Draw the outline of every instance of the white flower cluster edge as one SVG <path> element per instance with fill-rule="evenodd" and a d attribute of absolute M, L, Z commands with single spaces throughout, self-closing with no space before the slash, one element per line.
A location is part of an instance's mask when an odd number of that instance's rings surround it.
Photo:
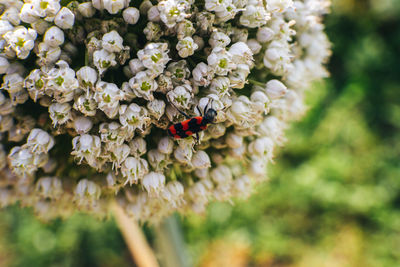
<path fill-rule="evenodd" d="M 64 7 L 58 0 L 0 0 L 0 73 L 2 81 L 0 96 L 0 208 L 16 203 L 33 208 L 36 214 L 43 219 L 68 216 L 78 209 L 102 217 L 107 215 L 109 202 L 117 200 L 130 216 L 142 222 L 156 222 L 173 212 L 203 212 L 210 200 L 225 201 L 237 197 L 249 197 L 255 184 L 267 178 L 267 163 L 273 159 L 274 149 L 285 141 L 284 131 L 290 121 L 299 118 L 304 112 L 303 94 L 313 81 L 328 76 L 324 66 L 330 55 L 330 44 L 324 32 L 322 17 L 329 10 L 330 0 L 165 0 L 136 2 L 128 0 L 69 1 Z M 217 111 L 216 123 L 201 132 L 198 144 L 193 137 L 175 140 L 166 135 L 168 127 L 185 119 L 175 107 L 193 116 L 200 116 L 207 104 Z"/>

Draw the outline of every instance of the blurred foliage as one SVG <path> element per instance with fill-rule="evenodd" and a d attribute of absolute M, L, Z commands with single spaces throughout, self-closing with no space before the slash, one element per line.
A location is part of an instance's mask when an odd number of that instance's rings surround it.
<path fill-rule="evenodd" d="M 400 261 L 400 148 L 400 70 L 398 63 L 400 56 L 400 6 L 397 0 L 335 0 L 332 14 L 326 18 L 328 36 L 333 42 L 333 56 L 329 67 L 332 78 L 315 86 L 308 96 L 309 111 L 307 117 L 288 131 L 288 142 L 276 158 L 277 163 L 271 166 L 270 181 L 257 188 L 255 195 L 246 201 L 236 201 L 234 205 L 227 203 L 216 203 L 210 206 L 206 216 L 191 216 L 183 220 L 185 235 L 191 254 L 200 266 L 309 266 L 398 266 Z M 87 216 L 78 214 L 63 222 L 58 220 L 46 225 L 34 219 L 29 212 L 13 207 L 0 213 L 0 266 L 134 266 L 114 221 L 101 222 Z"/>
<path fill-rule="evenodd" d="M 277 158 L 277 164 L 272 166 L 269 183 L 261 186 L 247 202 L 238 201 L 233 206 L 227 203 L 214 203 L 205 217 L 191 216 L 185 220 L 186 235 L 191 251 L 201 266 L 393 266 L 400 266 L 400 163 L 399 159 L 400 149 L 400 69 L 397 62 L 400 57 L 400 6 L 398 1 L 349 1 L 341 0 L 335 2 L 333 14 L 326 18 L 327 33 L 333 42 L 333 55 L 329 67 L 332 78 L 321 84 L 316 84 L 307 96 L 309 109 L 308 116 L 288 131 L 288 142 Z M 236 265 L 225 262 L 234 255 L 247 265 Z"/>
<path fill-rule="evenodd" d="M 30 210 L 26 209 L 22 210 L 16 207 L 12 207 L 0 213 L 0 266 L 14 266 L 23 267 L 27 266 L 44 267 L 52 266 L 56 267 L 79 266 L 98 266 L 105 267 L 122 266 L 133 266 L 133 263 L 119 231 L 113 220 L 103 222 L 89 216 L 88 215 L 76 214 L 66 221 L 58 220 L 46 224 L 34 218 Z"/>

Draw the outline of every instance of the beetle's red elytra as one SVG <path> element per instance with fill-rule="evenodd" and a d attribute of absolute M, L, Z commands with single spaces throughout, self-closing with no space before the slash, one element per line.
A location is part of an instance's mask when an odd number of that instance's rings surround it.
<path fill-rule="evenodd" d="M 188 119 L 184 121 L 171 125 L 168 129 L 168 134 L 175 139 L 180 139 L 185 138 L 194 134 L 196 134 L 196 139 L 199 140 L 198 132 L 202 131 L 206 129 L 209 123 L 213 123 L 217 114 L 216 110 L 212 108 L 208 108 L 209 102 L 205 107 L 203 112 L 204 116 L 199 116 L 191 118 L 184 112 L 177 109 L 180 113 L 184 115 Z M 197 110 L 201 113 L 199 109 Z"/>

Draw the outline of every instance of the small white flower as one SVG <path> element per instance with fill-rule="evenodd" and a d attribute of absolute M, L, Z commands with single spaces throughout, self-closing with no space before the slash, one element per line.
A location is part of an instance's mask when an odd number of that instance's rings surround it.
<path fill-rule="evenodd" d="M 84 94 L 78 97 L 75 101 L 73 105 L 73 107 L 74 109 L 79 111 L 83 114 L 87 116 L 93 116 L 96 114 L 97 104 L 98 106 L 96 99 L 95 101 L 94 94 L 92 93 L 88 94 Z"/>
<path fill-rule="evenodd" d="M 166 105 L 164 101 L 162 100 L 154 99 L 153 101 L 149 101 L 147 104 L 147 108 L 149 112 L 149 114 L 155 118 L 158 121 L 165 112 Z"/>
<path fill-rule="evenodd" d="M 180 60 L 176 62 L 172 62 L 168 65 L 167 70 L 165 73 L 167 75 L 171 78 L 174 85 L 181 85 L 182 83 L 186 83 L 185 80 L 187 80 L 190 76 L 190 71 L 187 64 L 186 60 Z"/>
<path fill-rule="evenodd" d="M 126 105 L 122 105 L 119 110 L 119 120 L 122 126 L 126 128 L 128 131 L 133 133 L 136 129 L 143 131 L 145 126 L 150 118 L 147 115 L 147 110 L 144 108 L 134 103 L 133 103 L 128 106 Z"/>
<path fill-rule="evenodd" d="M 4 75 L 3 80 L 2 89 L 6 90 L 9 94 L 14 94 L 18 92 L 23 90 L 23 82 L 24 80 L 22 76 L 17 73 L 11 73 L 13 74 L 8 74 Z"/>
<path fill-rule="evenodd" d="M 228 119 L 238 126 L 245 128 L 248 128 L 255 124 L 256 120 L 255 116 L 254 118 L 254 113 L 252 109 L 252 102 L 245 96 L 240 96 L 240 97 L 234 100 L 231 107 L 228 109 L 227 113 Z"/>
<path fill-rule="evenodd" d="M 251 142 L 248 147 L 249 152 L 254 156 L 256 155 L 257 156 L 264 157 L 269 160 L 271 160 L 273 156 L 274 143 L 273 140 L 267 137 L 257 138 L 256 140 Z"/>
<path fill-rule="evenodd" d="M 142 138 L 140 137 L 136 137 L 129 142 L 131 156 L 132 155 L 136 157 L 139 157 L 145 154 L 147 151 L 146 141 Z"/>
<path fill-rule="evenodd" d="M 99 199 L 101 195 L 101 187 L 94 182 L 86 179 L 81 179 L 76 186 L 74 193 L 79 205 L 81 205 L 85 204 L 89 202 L 95 201 Z"/>
<path fill-rule="evenodd" d="M 267 161 L 256 157 L 252 158 L 249 168 L 249 175 L 253 176 L 254 178 L 262 180 L 266 178 L 267 178 L 266 175 Z"/>
<path fill-rule="evenodd" d="M 250 73 L 250 70 L 249 65 L 245 64 L 238 64 L 236 68 L 229 76 L 230 81 L 230 85 L 232 88 L 236 88 L 240 89 L 243 88 L 247 81 L 247 77 Z"/>
<path fill-rule="evenodd" d="M 186 20 L 186 19 L 178 23 L 177 28 L 177 36 L 178 40 L 180 40 L 186 37 L 191 37 L 196 31 L 196 30 L 193 25 L 193 24 L 190 20 Z"/>
<path fill-rule="evenodd" d="M 112 83 L 108 83 L 101 81 L 100 81 L 96 84 L 96 88 L 95 99 L 96 99 L 98 104 L 98 108 L 104 112 L 109 118 L 113 118 L 117 115 L 119 107 L 119 101 L 123 99 L 124 97 L 122 90 L 119 89 L 116 85 Z"/>
<path fill-rule="evenodd" d="M 208 11 L 212 11 L 219 12 L 224 11 L 225 7 L 230 4 L 231 4 L 232 1 L 230 0 L 206 0 L 205 3 L 205 7 Z"/>
<path fill-rule="evenodd" d="M 145 67 L 149 69 L 150 72 L 157 76 L 162 73 L 167 63 L 170 59 L 168 56 L 168 52 L 169 52 L 167 43 L 148 43 L 145 47 L 144 49 L 138 51 L 137 54 L 138 57 L 142 62 Z"/>
<path fill-rule="evenodd" d="M 26 23 L 33 23 L 39 18 L 36 12 L 35 13 L 34 5 L 31 3 L 25 3 L 22 7 L 19 14 L 21 21 L 25 22 Z"/>
<path fill-rule="evenodd" d="M 143 31 L 143 32 L 145 35 L 147 40 L 152 41 L 156 41 L 160 39 L 160 38 L 163 34 L 163 32 L 160 25 L 151 21 L 147 23 L 147 24 Z"/>
<path fill-rule="evenodd" d="M 214 73 L 213 69 L 203 62 L 198 63 L 192 72 L 194 83 L 199 86 L 207 86 L 211 83 L 210 82 L 214 75 Z"/>
<path fill-rule="evenodd" d="M 195 153 L 194 152 L 191 162 L 194 168 L 198 169 L 209 168 L 211 167 L 211 162 L 208 154 L 204 151 L 201 150 Z"/>
<path fill-rule="evenodd" d="M 162 197 L 168 201 L 174 208 L 176 208 L 180 206 L 184 203 L 183 197 L 184 193 L 184 187 L 180 182 L 176 181 L 172 181 L 167 184 L 162 192 Z"/>
<path fill-rule="evenodd" d="M 148 150 L 147 157 L 149 162 L 153 169 L 157 171 L 163 171 L 171 162 L 167 154 L 162 153 L 158 150 L 157 149 L 153 149 L 149 151 Z"/>
<path fill-rule="evenodd" d="M 253 53 L 246 43 L 242 42 L 235 42 L 229 49 L 229 53 L 232 55 L 232 59 L 234 63 L 239 64 L 245 64 L 251 67 L 253 64 Z"/>
<path fill-rule="evenodd" d="M 286 128 L 286 124 L 275 116 L 269 116 L 264 119 L 264 121 L 260 124 L 258 129 L 261 135 L 267 136 L 273 139 L 277 144 L 281 144 L 285 140 L 284 135 L 284 129 Z"/>
<path fill-rule="evenodd" d="M 126 22 L 133 25 L 137 23 L 140 17 L 140 13 L 138 9 L 133 7 L 129 7 L 123 10 L 122 15 L 125 21 Z"/>
<path fill-rule="evenodd" d="M 278 75 L 283 75 L 289 71 L 292 67 L 291 61 L 292 57 L 289 44 L 285 41 L 280 41 L 276 40 L 272 41 L 268 48 L 265 52 L 263 60 L 264 66 L 270 69 L 273 74 Z"/>
<path fill-rule="evenodd" d="M 208 132 L 212 138 L 216 139 L 224 135 L 226 131 L 226 127 L 223 124 L 219 123 L 217 124 L 212 124 L 207 128 Z"/>
<path fill-rule="evenodd" d="M 172 80 L 169 76 L 162 74 L 159 77 L 158 75 L 157 82 L 158 86 L 157 91 L 165 94 L 169 91 L 173 89 L 173 85 Z"/>
<path fill-rule="evenodd" d="M 103 10 L 104 8 L 103 0 L 93 0 L 91 1 L 92 3 L 93 7 L 99 10 Z"/>
<path fill-rule="evenodd" d="M 24 87 L 27 89 L 30 96 L 35 102 L 45 94 L 45 87 L 46 80 L 45 80 L 42 72 L 38 69 L 35 69 L 31 71 L 31 73 L 25 78 L 24 83 Z"/>
<path fill-rule="evenodd" d="M 110 14 L 115 14 L 129 5 L 130 0 L 102 0 L 103 6 Z"/>
<path fill-rule="evenodd" d="M 89 18 L 94 16 L 96 10 L 91 2 L 86 2 L 84 3 L 80 3 L 78 6 L 78 10 L 82 16 Z"/>
<path fill-rule="evenodd" d="M 180 57 L 185 58 L 194 54 L 194 52 L 198 47 L 191 37 L 186 37 L 180 40 L 179 40 L 176 46 L 176 48 Z"/>
<path fill-rule="evenodd" d="M 224 47 L 228 46 L 231 41 L 231 40 L 229 37 L 229 36 L 222 32 L 218 31 L 214 31 L 211 35 L 210 39 L 209 40 L 209 44 L 210 44 L 212 48 L 219 47 Z"/>
<path fill-rule="evenodd" d="M 72 140 L 73 150 L 70 155 L 72 155 L 79 159 L 79 163 L 80 165 L 84 158 L 88 163 L 90 165 L 96 165 L 95 163 L 101 152 L 101 144 L 100 139 L 98 136 L 86 134 L 82 134 L 84 135 L 77 136 Z"/>
<path fill-rule="evenodd" d="M 94 64 L 98 70 L 99 74 L 102 75 L 107 69 L 116 65 L 117 63 L 115 59 L 115 54 L 113 53 L 111 53 L 104 49 L 100 49 L 102 50 L 98 50 L 93 53 L 93 60 Z"/>
<path fill-rule="evenodd" d="M 253 190 L 252 185 L 253 184 L 251 178 L 245 174 L 234 180 L 234 190 L 239 197 L 244 198 L 248 198 L 251 194 Z"/>
<path fill-rule="evenodd" d="M 0 35 L 3 35 L 8 32 L 13 30 L 14 27 L 13 26 L 9 21 L 5 20 L 0 20 Z"/>
<path fill-rule="evenodd" d="M 131 186 L 134 182 L 136 184 L 141 179 L 148 173 L 148 165 L 147 161 L 141 158 L 128 157 L 123 163 L 121 169 L 122 174 L 126 179 L 125 184 L 125 186 L 128 182 Z"/>
<path fill-rule="evenodd" d="M 140 14 L 144 15 L 148 13 L 147 12 L 153 5 L 150 0 L 144 0 L 144 2 L 143 0 L 139 6 Z"/>
<path fill-rule="evenodd" d="M 226 22 L 234 18 L 236 14 L 238 11 L 235 5 L 231 4 L 227 5 L 224 9 L 225 10 L 216 12 L 216 21 L 217 23 L 221 23 Z"/>
<path fill-rule="evenodd" d="M 210 86 L 210 92 L 216 94 L 221 97 L 225 96 L 226 95 L 230 96 L 230 80 L 228 77 L 224 77 L 220 76 L 213 79 Z"/>
<path fill-rule="evenodd" d="M 165 185 L 165 176 L 161 173 L 153 172 L 149 172 L 151 173 L 146 174 L 143 179 L 142 182 L 143 187 L 144 187 L 150 196 L 156 196 L 161 192 Z"/>
<path fill-rule="evenodd" d="M 84 88 L 85 88 L 88 93 L 89 91 L 89 89 L 94 88 L 95 85 L 98 78 L 98 76 L 96 70 L 88 66 L 83 66 L 83 67 L 79 69 L 76 73 L 76 76 L 79 82 L 79 85 Z"/>
<path fill-rule="evenodd" d="M 113 147 L 121 145 L 125 140 L 122 128 L 120 124 L 116 122 L 112 122 L 110 123 L 101 123 L 99 127 L 99 132 L 101 140 L 104 143 L 109 147 Z"/>
<path fill-rule="evenodd" d="M 38 50 L 39 50 L 37 54 L 39 58 L 38 63 L 38 64 L 42 66 L 49 65 L 54 63 L 60 58 L 61 54 L 61 48 L 57 46 L 55 47 L 48 45 L 47 43 L 41 42 L 38 46 Z"/>
<path fill-rule="evenodd" d="M 150 22 L 159 22 L 160 20 L 160 13 L 157 7 L 158 6 L 153 6 L 149 8 L 147 12 L 147 17 Z"/>
<path fill-rule="evenodd" d="M 266 24 L 271 17 L 270 15 L 265 9 L 262 3 L 262 1 L 254 1 L 252 2 L 257 2 L 260 4 L 254 5 L 249 3 L 244 10 L 239 20 L 242 25 L 251 28 L 256 28 Z"/>
<path fill-rule="evenodd" d="M 73 27 L 75 20 L 75 16 L 73 12 L 68 8 L 66 7 L 62 7 L 55 17 L 54 22 L 56 25 L 62 29 L 70 29 Z"/>
<path fill-rule="evenodd" d="M 6 43 L 5 47 L 6 55 L 11 56 L 16 55 L 19 59 L 23 59 L 27 58 L 30 52 L 34 46 L 34 42 L 37 36 L 36 30 L 32 29 L 28 29 L 23 26 L 17 26 L 11 31 L 6 32 L 3 36 Z"/>
<path fill-rule="evenodd" d="M 60 179 L 56 177 L 41 177 L 36 183 L 36 190 L 39 194 L 41 197 L 46 198 L 56 199 L 60 198 L 62 193 L 63 193 L 62 183 Z"/>
<path fill-rule="evenodd" d="M 27 139 L 27 142 L 25 146 L 30 148 L 32 152 L 37 154 L 42 153 L 46 153 L 54 146 L 55 142 L 54 143 L 54 138 L 47 133 L 47 132 L 37 128 L 34 128 L 30 133 Z"/>
<path fill-rule="evenodd" d="M 227 145 L 231 148 L 238 148 L 242 146 L 243 144 L 243 136 L 241 136 L 233 132 L 230 132 L 226 137 L 226 141 Z"/>
<path fill-rule="evenodd" d="M 167 99 L 179 108 L 186 109 L 188 109 L 192 98 L 191 94 L 187 87 L 183 86 L 177 86 L 176 88 L 172 90 L 167 93 Z"/>
<path fill-rule="evenodd" d="M 61 6 L 59 2 L 59 0 L 32 0 L 33 8 L 33 9 L 36 13 L 36 15 L 43 18 L 44 17 L 49 20 L 52 21 L 59 10 L 60 10 Z"/>
<path fill-rule="evenodd" d="M 121 51 L 124 48 L 123 43 L 123 38 L 119 35 L 117 31 L 113 30 L 113 31 L 107 33 L 103 35 L 102 40 L 102 45 L 103 49 L 104 49 L 110 53 L 117 53 Z"/>
<path fill-rule="evenodd" d="M 140 71 L 142 72 L 137 73 L 133 79 L 132 77 L 129 81 L 129 85 L 132 89 L 134 93 L 137 97 L 140 97 L 150 101 L 154 99 L 153 92 L 157 89 L 158 85 L 156 81 L 148 75 L 148 73 L 144 71 Z"/>
<path fill-rule="evenodd" d="M 269 108 L 270 100 L 266 95 L 266 94 L 261 91 L 256 91 L 252 93 L 250 99 L 254 104 L 254 110 L 258 111 L 256 112 L 261 112 L 266 114 L 269 112 Z"/>
<path fill-rule="evenodd" d="M 224 185 L 230 183 L 233 177 L 231 171 L 229 167 L 225 165 L 219 165 L 219 166 L 215 168 L 211 171 L 210 176 L 214 182 L 218 184 L 219 185 Z"/>
<path fill-rule="evenodd" d="M 287 9 L 293 6 L 293 1 L 291 0 L 269 0 L 267 3 L 267 7 L 268 11 L 273 12 L 282 12 Z"/>
<path fill-rule="evenodd" d="M 53 46 L 53 47 L 62 45 L 64 42 L 64 34 L 62 30 L 56 26 L 52 26 L 45 33 L 43 41 L 49 45 L 49 46 Z"/>
<path fill-rule="evenodd" d="M 49 114 L 52 120 L 54 128 L 55 126 L 64 124 L 69 120 L 71 119 L 71 106 L 67 103 L 54 103 L 49 106 Z"/>
<path fill-rule="evenodd" d="M 141 61 L 139 59 L 135 58 L 136 59 L 131 59 L 129 62 L 129 67 L 132 74 L 132 75 L 136 75 L 139 72 L 145 70 L 145 68 Z"/>
<path fill-rule="evenodd" d="M 16 26 L 20 24 L 19 10 L 20 8 L 10 6 L 2 13 L 1 18 L 3 20 L 9 21 L 11 23 Z"/>
<path fill-rule="evenodd" d="M 193 155 L 193 151 L 191 146 L 190 145 L 186 145 L 184 146 L 178 146 L 174 151 L 174 155 L 175 157 L 180 163 L 187 164 L 191 163 L 191 160 Z"/>
<path fill-rule="evenodd" d="M 38 168 L 44 166 L 48 160 L 48 155 L 43 153 L 39 154 L 35 154 L 28 148 L 23 148 L 18 146 L 14 146 L 11 150 L 8 156 L 9 164 L 11 169 L 17 176 L 22 177 L 26 175 L 30 176 L 34 174 Z"/>
<path fill-rule="evenodd" d="M 232 41 L 233 43 L 240 42 L 247 42 L 249 33 L 247 28 L 240 28 L 234 27 L 233 30 Z"/>
<path fill-rule="evenodd" d="M 218 75 L 224 76 L 226 75 L 233 70 L 236 66 L 237 65 L 233 63 L 232 55 L 222 47 L 215 47 L 210 54 L 207 59 L 208 65 L 216 71 L 214 72 Z"/>
<path fill-rule="evenodd" d="M 122 163 L 123 162 L 124 162 L 129 155 L 130 153 L 130 149 L 128 145 L 127 144 L 123 144 L 121 145 L 107 148 L 109 149 L 110 157 L 109 161 L 111 161 L 113 169 L 120 168 Z"/>
<path fill-rule="evenodd" d="M 275 34 L 275 33 L 271 28 L 267 27 L 260 27 L 257 32 L 257 41 L 261 43 L 266 43 L 272 40 Z"/>
<path fill-rule="evenodd" d="M 170 28 L 175 26 L 177 22 L 179 22 L 183 20 L 186 16 L 185 10 L 186 6 L 185 7 L 185 2 L 181 1 L 173 0 L 163 0 L 158 3 L 157 7 L 160 13 L 160 19 L 164 22 L 166 26 Z"/>
<path fill-rule="evenodd" d="M 248 39 L 247 42 L 246 41 L 248 47 L 250 48 L 253 53 L 253 55 L 254 55 L 258 54 L 261 50 L 262 49 L 262 45 L 255 39 Z"/>
<path fill-rule="evenodd" d="M 74 119 L 73 123 L 75 131 L 79 134 L 84 134 L 89 132 L 93 126 L 93 123 L 91 119 L 83 116 L 81 116 Z"/>
<path fill-rule="evenodd" d="M 75 71 L 68 66 L 68 63 L 60 59 L 56 64 L 60 68 L 52 68 L 47 74 L 47 84 L 46 90 L 51 90 L 53 96 L 57 102 L 62 103 L 68 102 L 72 100 L 74 96 L 74 91 L 78 89 L 79 85 L 78 81 L 75 77 Z"/>

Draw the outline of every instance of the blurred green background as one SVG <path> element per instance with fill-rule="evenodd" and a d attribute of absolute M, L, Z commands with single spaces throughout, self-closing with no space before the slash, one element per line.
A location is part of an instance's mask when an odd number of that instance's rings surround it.
<path fill-rule="evenodd" d="M 333 56 L 329 64 L 331 78 L 314 86 L 307 96 L 309 111 L 304 119 L 293 126 L 287 133 L 289 141 L 276 157 L 276 164 L 271 166 L 270 181 L 259 188 L 251 198 L 245 201 L 236 201 L 234 205 L 223 203 L 212 204 L 204 216 L 190 216 L 182 220 L 185 237 L 189 252 L 196 264 L 200 266 L 308 266 L 400 266 L 400 113 L 400 2 L 396 0 L 335 0 L 331 14 L 326 19 L 326 29 L 333 46 Z M 35 219 L 28 210 L 12 207 L 0 212 L 0 266 L 134 266 L 114 220 L 102 222 L 79 213 L 66 221 L 57 220 L 49 224 L 44 224 Z"/>

